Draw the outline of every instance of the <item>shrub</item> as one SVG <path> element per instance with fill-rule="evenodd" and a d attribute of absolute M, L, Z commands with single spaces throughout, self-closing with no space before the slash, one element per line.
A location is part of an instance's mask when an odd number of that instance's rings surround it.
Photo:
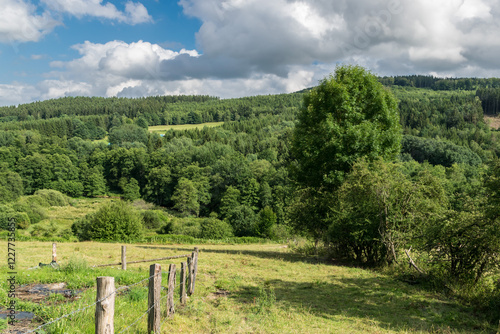
<path fill-rule="evenodd" d="M 200 224 L 201 219 L 191 218 L 193 219 L 172 219 L 170 223 L 171 225 L 169 234 L 182 235 L 190 236 L 196 238 L 198 238 L 201 234 L 201 222 Z"/>
<path fill-rule="evenodd" d="M 142 217 L 144 225 L 147 229 L 159 229 L 163 222 L 167 221 L 168 218 L 164 215 L 162 211 L 158 210 L 148 210 L 142 212 Z"/>
<path fill-rule="evenodd" d="M 48 218 L 47 214 L 44 208 L 34 202 L 30 203 L 29 199 L 28 201 L 21 201 L 16 203 L 12 206 L 15 211 L 18 212 L 23 212 L 27 214 L 29 218 L 29 220 L 31 224 L 35 224 L 47 218 Z"/>
<path fill-rule="evenodd" d="M 127 241 L 140 239 L 142 235 L 142 221 L 140 216 L 134 208 L 123 201 L 103 205 L 97 212 L 90 214 L 79 220 L 72 225 L 72 232 L 81 240 L 116 241 Z"/>
<path fill-rule="evenodd" d="M 230 224 L 224 221 L 214 218 L 207 218 L 202 221 L 201 226 L 201 230 L 200 237 L 206 239 L 221 239 L 231 237 L 233 236 L 233 232 Z"/>
<path fill-rule="evenodd" d="M 65 206 L 69 205 L 69 197 L 56 190 L 48 189 L 40 189 L 35 192 L 34 195 L 42 198 L 47 202 L 49 206 Z"/>

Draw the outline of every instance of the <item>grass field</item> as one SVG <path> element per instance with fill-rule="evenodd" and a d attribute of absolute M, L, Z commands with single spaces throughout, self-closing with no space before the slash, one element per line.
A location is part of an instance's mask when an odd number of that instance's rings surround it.
<path fill-rule="evenodd" d="M 177 305 L 175 317 L 164 322 L 161 333 L 458 333 L 496 333 L 495 329 L 468 308 L 452 300 L 368 270 L 332 265 L 298 255 L 282 244 L 259 245 L 201 245 L 195 294 L 189 298 L 186 306 Z M 58 244 L 57 253 L 61 269 L 28 270 L 40 262 L 49 263 L 51 256 L 51 243 L 37 242 L 17 242 L 16 247 L 17 280 L 22 284 L 67 282 L 68 288 L 85 290 L 79 299 L 60 300 L 59 296 L 50 296 L 38 303 L 27 300 L 18 301 L 18 308 L 34 312 L 45 322 L 95 302 L 95 277 L 100 276 L 114 276 L 117 286 L 129 285 L 148 277 L 148 264 L 129 264 L 127 272 L 114 268 L 89 268 L 88 265 L 120 262 L 120 244 L 88 242 Z M 117 295 L 115 305 L 115 332 L 119 333 L 147 310 L 147 288 L 142 284 Z M 191 253 L 193 246 L 135 244 L 126 246 L 128 261 Z M 46 333 L 94 333 L 94 307 L 57 322 L 47 329 Z M 127 333 L 146 333 L 146 316 L 130 329 Z M 0 256 L 6 260 L 7 244 L 4 240 L 0 244 Z M 161 262 L 163 271 L 167 270 L 169 262 L 179 266 L 182 259 Z M 2 282 L 1 299 L 4 306 L 7 300 L 5 282 Z M 7 275 L 6 261 L 0 272 Z M 162 281 L 164 286 L 167 279 L 165 274 Z"/>
<path fill-rule="evenodd" d="M 193 124 L 171 125 L 167 125 L 151 126 L 147 129 L 151 132 L 158 133 L 164 133 L 170 130 L 185 130 L 198 129 L 202 129 L 205 127 L 215 127 L 220 126 L 225 123 L 223 122 L 209 122 L 207 123 L 197 124 Z"/>

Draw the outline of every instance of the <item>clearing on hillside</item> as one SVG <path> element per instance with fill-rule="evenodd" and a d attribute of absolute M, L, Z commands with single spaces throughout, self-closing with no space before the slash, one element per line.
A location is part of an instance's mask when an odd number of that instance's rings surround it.
<path fill-rule="evenodd" d="M 158 134 L 164 133 L 170 130 L 185 130 L 198 129 L 202 129 L 205 127 L 215 127 L 220 126 L 225 123 L 223 122 L 207 122 L 209 123 L 193 124 L 169 125 L 164 125 L 152 126 L 148 127 L 149 132 L 156 133 L 160 133 Z"/>

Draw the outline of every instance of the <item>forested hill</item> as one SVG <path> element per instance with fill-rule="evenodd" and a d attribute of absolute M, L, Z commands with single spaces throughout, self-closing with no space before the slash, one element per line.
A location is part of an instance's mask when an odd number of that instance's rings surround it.
<path fill-rule="evenodd" d="M 271 95 L 222 100 L 216 97 L 204 96 L 160 96 L 140 98 L 130 98 L 74 97 L 68 97 L 7 107 L 0 107 L 0 122 L 17 121 L 28 121 L 55 118 L 67 116 L 106 116 L 111 117 L 115 115 L 123 116 L 133 119 L 141 116 L 147 120 L 150 125 L 171 124 L 184 124 L 220 121 L 238 120 L 242 117 L 246 119 L 262 113 L 279 113 L 285 108 L 300 106 L 302 99 L 301 94 L 283 94 L 281 95 Z"/>
<path fill-rule="evenodd" d="M 110 191 L 123 193 L 130 180 L 136 187 L 135 196 L 182 211 L 205 215 L 215 211 L 224 217 L 224 207 L 232 196 L 249 210 L 256 213 L 268 205 L 278 214 L 278 221 L 285 220 L 284 210 L 287 205 L 288 165 L 293 158 L 289 152 L 291 134 L 303 99 L 303 92 L 250 97 L 234 99 L 223 99 L 207 96 L 167 96 L 130 99 L 126 98 L 70 97 L 10 107 L 0 108 L 0 159 L 3 176 L 0 186 L 4 201 L 45 188 L 52 188 L 73 196 L 96 196 Z M 499 134 L 488 127 L 484 120 L 483 103 L 475 90 L 456 90 L 448 91 L 393 85 L 391 89 L 398 99 L 403 135 L 401 161 L 414 160 L 449 167 L 456 163 L 479 166 L 500 153 Z M 196 124 L 215 121 L 224 122 L 221 127 L 167 132 L 164 137 L 146 131 L 149 125 Z M 175 195 L 180 191 L 181 179 L 189 180 L 198 186 L 199 195 L 190 208 L 176 206 Z"/>

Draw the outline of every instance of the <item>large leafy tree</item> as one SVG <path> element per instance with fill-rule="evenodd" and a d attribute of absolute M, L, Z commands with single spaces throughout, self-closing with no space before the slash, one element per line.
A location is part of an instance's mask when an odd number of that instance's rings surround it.
<path fill-rule="evenodd" d="M 321 81 L 320 85 L 305 95 L 303 105 L 300 111 L 292 142 L 292 152 L 296 162 L 293 169 L 293 174 L 298 182 L 306 187 L 335 189 L 341 184 L 345 176 L 351 169 L 355 161 L 362 157 L 372 160 L 378 157 L 386 159 L 394 159 L 400 151 L 401 132 L 396 100 L 392 94 L 379 83 L 376 77 L 362 67 L 356 66 L 342 66 L 337 68 L 335 74 Z"/>
<path fill-rule="evenodd" d="M 329 226 L 328 209 L 336 198 L 332 194 L 342 183 L 356 161 L 363 158 L 370 162 L 380 158 L 387 160 L 394 160 L 400 151 L 402 137 L 396 100 L 392 94 L 380 84 L 375 76 L 360 66 L 339 66 L 334 75 L 324 79 L 317 87 L 305 94 L 303 104 L 298 117 L 298 122 L 293 134 L 291 151 L 292 155 L 291 174 L 299 188 L 298 195 L 290 210 L 293 223 L 300 230 L 305 230 L 318 241 L 323 237 Z M 306 208 L 302 203 L 309 203 Z"/>

